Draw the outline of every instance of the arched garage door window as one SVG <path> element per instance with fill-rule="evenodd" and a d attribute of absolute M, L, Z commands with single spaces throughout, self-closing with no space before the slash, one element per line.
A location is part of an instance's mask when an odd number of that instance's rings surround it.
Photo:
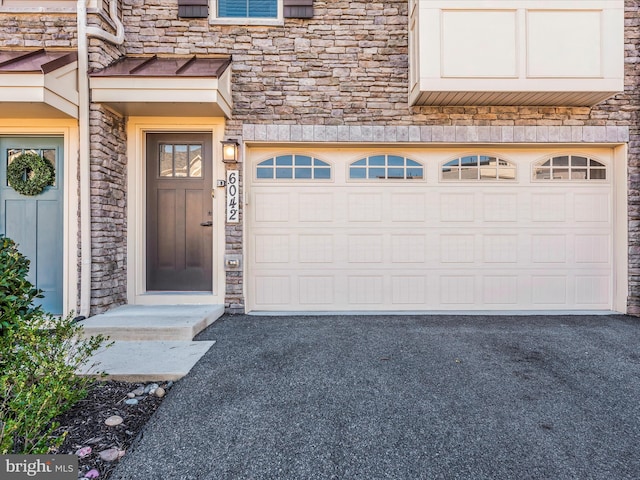
<path fill-rule="evenodd" d="M 424 178 L 424 169 L 423 165 L 416 161 L 402 156 L 394 155 L 373 155 L 356 161 L 351 164 L 349 168 L 349 178 L 352 180 L 377 179 L 375 180 L 386 179 L 393 180 L 404 179 L 411 180 Z"/>
<path fill-rule="evenodd" d="M 563 155 L 549 158 L 539 162 L 534 166 L 533 175 L 533 180 L 563 180 L 574 181 L 605 180 L 607 179 L 606 165 L 598 161 L 585 156 L 575 155 Z"/>
<path fill-rule="evenodd" d="M 256 179 L 261 180 L 331 180 L 331 164 L 307 155 L 289 154 L 270 158 L 259 163 L 256 168 Z"/>
<path fill-rule="evenodd" d="M 441 174 L 442 180 L 465 181 L 476 181 L 515 180 L 516 176 L 516 166 L 512 163 L 494 156 L 482 155 L 468 155 L 448 161 L 442 165 Z"/>

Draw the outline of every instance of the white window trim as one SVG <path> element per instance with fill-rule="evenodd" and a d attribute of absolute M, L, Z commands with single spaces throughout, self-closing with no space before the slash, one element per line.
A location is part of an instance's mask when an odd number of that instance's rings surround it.
<path fill-rule="evenodd" d="M 209 19 L 209 23 L 216 25 L 252 25 L 275 26 L 279 26 L 284 25 L 283 8 L 283 0 L 277 0 L 277 18 L 249 18 L 241 17 L 237 18 L 225 17 L 217 17 L 217 6 L 218 0 L 210 0 Z"/>

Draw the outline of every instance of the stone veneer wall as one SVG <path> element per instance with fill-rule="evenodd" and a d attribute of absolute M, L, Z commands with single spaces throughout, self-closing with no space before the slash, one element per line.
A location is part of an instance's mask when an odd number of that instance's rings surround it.
<path fill-rule="evenodd" d="M 91 246 L 92 250 L 91 285 L 91 315 L 96 314 L 127 302 L 127 272 L 126 268 L 127 248 L 127 150 L 126 122 L 124 118 L 104 108 L 98 104 L 90 104 L 90 135 L 91 215 L 92 231 Z M 89 38 L 89 69 L 104 68 L 123 55 L 123 49 L 98 39 Z M 88 24 L 97 26 L 110 33 L 114 33 L 113 27 L 99 15 L 89 15 Z"/>
<path fill-rule="evenodd" d="M 124 120 L 96 105 L 92 105 L 90 114 L 92 222 L 92 290 L 91 313 L 98 313 L 116 305 L 126 303 L 126 136 Z M 2 27 L 0 31 L 0 49 L 60 48 L 77 49 L 77 20 L 75 14 L 57 13 L 48 15 L 39 13 L 1 13 Z M 90 42 L 89 62 L 91 68 L 99 68 L 107 65 L 122 54 L 120 49 L 93 38 Z M 88 23 L 112 32 L 114 28 L 101 16 L 89 14 Z M 80 269 L 80 257 L 78 257 L 78 272 Z"/>
<path fill-rule="evenodd" d="M 233 118 L 227 122 L 227 136 L 241 138 L 243 124 L 430 126 L 630 126 L 629 157 L 630 296 L 629 312 L 640 314 L 640 241 L 636 238 L 640 225 L 640 140 L 638 128 L 638 76 L 640 65 L 638 50 L 640 31 L 638 23 L 639 0 L 626 0 L 625 33 L 626 88 L 624 93 L 593 108 L 535 107 L 408 107 L 408 55 L 407 0 L 371 2 L 339 0 L 314 0 L 314 18 L 306 20 L 289 19 L 280 27 L 210 25 L 206 19 L 178 19 L 176 0 L 122 0 L 127 36 L 125 47 L 128 54 L 209 54 L 232 55 Z M 227 307 L 242 310 L 242 279 L 236 274 L 227 273 Z M 227 226 L 227 253 L 240 253 L 242 233 L 240 226 Z"/>

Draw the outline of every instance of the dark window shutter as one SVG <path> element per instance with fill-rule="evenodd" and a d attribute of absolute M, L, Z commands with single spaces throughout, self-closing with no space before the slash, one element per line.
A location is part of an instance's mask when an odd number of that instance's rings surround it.
<path fill-rule="evenodd" d="M 313 0 L 284 0 L 284 18 L 313 18 Z"/>
<path fill-rule="evenodd" d="M 208 4 L 209 0 L 178 0 L 178 5 L 179 9 L 178 16 L 184 18 L 208 18 Z"/>

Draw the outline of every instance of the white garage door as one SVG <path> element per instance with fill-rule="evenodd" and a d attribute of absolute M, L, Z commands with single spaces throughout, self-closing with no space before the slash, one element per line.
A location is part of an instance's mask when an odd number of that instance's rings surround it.
<path fill-rule="evenodd" d="M 247 303 L 249 311 L 418 311 L 449 310 L 607 310 L 613 308 L 613 243 L 612 153 L 610 149 L 579 151 L 558 149 L 551 151 L 516 149 L 494 152 L 441 149 L 370 150 L 343 149 L 308 151 L 251 148 L 247 213 L 248 258 Z"/>

